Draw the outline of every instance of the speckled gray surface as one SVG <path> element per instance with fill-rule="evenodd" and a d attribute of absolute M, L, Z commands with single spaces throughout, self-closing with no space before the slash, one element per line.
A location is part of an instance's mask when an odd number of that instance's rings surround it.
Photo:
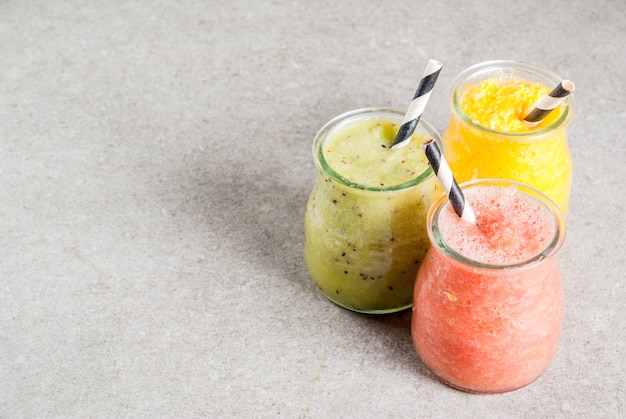
<path fill-rule="evenodd" d="M 625 341 L 626 193 L 624 183 L 626 151 L 624 97 L 626 5 L 622 0 L 502 2 L 498 0 L 365 2 L 356 0 L 312 2 L 275 1 L 53 1 L 0 1 L 0 418 L 69 417 L 524 417 L 625 417 L 626 390 Z M 443 132 L 449 115 L 445 99 L 452 78 L 467 66 L 492 58 L 531 61 L 576 82 L 577 111 L 569 131 L 575 171 L 566 242 L 560 258 L 567 300 L 561 347 L 548 372 L 530 386 L 505 395 L 475 396 L 450 389 L 433 378 L 415 356 L 409 333 L 410 311 L 383 317 L 357 315 L 330 304 L 309 280 L 303 259 L 303 220 L 305 203 L 316 176 L 310 152 L 312 137 L 327 120 L 347 110 L 370 106 L 406 108 L 428 57 L 445 63 L 424 118 Z"/>

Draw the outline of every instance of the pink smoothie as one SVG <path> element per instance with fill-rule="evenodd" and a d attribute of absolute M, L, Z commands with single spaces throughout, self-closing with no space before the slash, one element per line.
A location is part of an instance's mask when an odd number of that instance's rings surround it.
<path fill-rule="evenodd" d="M 486 186 L 484 181 L 465 189 L 466 198 L 477 214 L 478 225 L 469 224 L 458 217 L 446 201 L 437 202 L 429 215 L 431 245 L 418 273 L 413 302 L 412 333 L 416 350 L 428 368 L 445 383 L 465 391 L 492 393 L 510 391 L 524 386 L 535 380 L 547 369 L 558 348 L 564 301 L 562 280 L 556 261 L 556 254 L 563 240 L 564 228 L 561 215 L 522 191 L 523 187 Z"/>

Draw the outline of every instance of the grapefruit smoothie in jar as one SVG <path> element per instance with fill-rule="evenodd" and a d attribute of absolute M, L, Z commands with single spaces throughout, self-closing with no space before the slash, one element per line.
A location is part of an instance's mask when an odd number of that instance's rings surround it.
<path fill-rule="evenodd" d="M 557 203 L 563 214 L 567 214 L 572 178 L 572 162 L 566 131 L 574 112 L 574 100 L 571 94 L 539 124 L 530 128 L 523 120 L 538 101 L 546 97 L 561 80 L 557 75 L 535 65 L 513 61 L 490 61 L 475 65 L 463 71 L 454 81 L 449 104 L 451 111 L 450 122 L 443 136 L 444 154 L 459 183 L 482 178 L 497 178 L 518 181 L 540 190 Z"/>
<path fill-rule="evenodd" d="M 564 288 L 557 262 L 557 254 L 564 240 L 565 228 L 563 217 L 555 204 L 539 191 L 519 183 L 500 180 L 479 180 L 460 185 L 466 199 L 476 213 L 477 224 L 468 223 L 457 216 L 445 195 L 435 202 L 429 212 L 427 224 L 431 245 L 419 271 L 415 288 L 411 325 L 414 344 L 418 354 L 428 368 L 444 383 L 464 391 L 479 393 L 497 393 L 511 391 L 527 385 L 542 375 L 553 359 L 559 343 L 564 305 Z"/>
<path fill-rule="evenodd" d="M 313 143 L 313 157 L 318 170 L 318 178 L 307 203 L 305 219 L 305 260 L 311 277 L 325 296 L 338 305 L 354 311 L 368 313 L 388 313 L 411 307 L 416 272 L 429 246 L 426 228 L 426 214 L 439 190 L 437 181 L 420 146 L 421 142 L 431 138 L 440 141 L 437 131 L 424 120 L 420 121 L 408 146 L 392 151 L 391 146 L 404 116 L 402 112 L 383 108 L 369 108 L 349 112 L 333 119 L 320 130 Z"/>

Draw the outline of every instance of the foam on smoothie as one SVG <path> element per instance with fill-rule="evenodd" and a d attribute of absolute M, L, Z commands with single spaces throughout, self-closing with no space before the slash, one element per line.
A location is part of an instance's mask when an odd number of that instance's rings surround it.
<path fill-rule="evenodd" d="M 395 122 L 380 118 L 370 118 L 339 127 L 329 136 L 324 145 L 323 152 L 324 158 L 331 168 L 346 179 L 364 186 L 381 188 L 394 186 L 402 184 L 418 177 L 428 168 L 428 162 L 420 146 L 421 142 L 427 139 L 413 138 L 407 146 L 398 150 L 391 150 L 390 147 L 394 140 L 401 121 Z M 420 136 L 420 132 L 416 132 L 414 136 Z"/>
<path fill-rule="evenodd" d="M 481 82 L 469 86 L 463 90 L 460 101 L 463 111 L 471 118 L 473 122 L 491 129 L 503 132 L 525 132 L 530 130 L 523 120 L 536 102 L 542 99 L 550 93 L 551 89 L 544 85 L 523 80 L 503 77 L 492 77 Z M 554 122 L 560 114 L 560 110 L 555 110 L 548 115 L 541 124 L 534 128 L 547 126 Z"/>
<path fill-rule="evenodd" d="M 523 193 L 519 192 L 514 185 L 509 188 L 501 189 L 482 187 L 471 188 L 464 191 L 466 198 L 471 204 L 477 215 L 478 225 L 469 224 L 458 217 L 449 204 L 441 211 L 438 222 L 440 233 L 448 245 L 458 253 L 469 259 L 482 263 L 493 265 L 509 265 L 524 262 L 538 255 L 551 244 L 557 229 L 548 209 Z"/>

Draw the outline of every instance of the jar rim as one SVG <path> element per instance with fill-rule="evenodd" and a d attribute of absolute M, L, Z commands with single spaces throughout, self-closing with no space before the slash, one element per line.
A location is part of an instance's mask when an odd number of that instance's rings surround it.
<path fill-rule="evenodd" d="M 575 108 L 575 99 L 570 93 L 563 102 L 565 108 L 559 117 L 549 125 L 534 130 L 518 132 L 506 132 L 493 129 L 475 122 L 462 109 L 459 98 L 460 89 L 473 80 L 483 80 L 493 74 L 515 73 L 519 77 L 526 74 L 526 80 L 534 76 L 535 81 L 541 82 L 551 89 L 564 79 L 553 72 L 537 65 L 527 62 L 511 60 L 492 60 L 475 64 L 465 69 L 454 78 L 449 93 L 449 107 L 453 115 L 473 128 L 486 132 L 503 136 L 532 141 L 557 129 L 565 127 L 571 122 Z"/>
<path fill-rule="evenodd" d="M 432 168 L 429 163 L 424 170 L 415 177 L 405 182 L 399 184 L 386 186 L 376 186 L 364 185 L 343 176 L 333 169 L 328 163 L 324 155 L 322 146 L 323 142 L 332 131 L 341 126 L 349 123 L 357 119 L 369 116 L 374 117 L 391 117 L 401 122 L 404 116 L 404 112 L 394 108 L 384 107 L 370 107 L 352 110 L 339 115 L 327 122 L 318 132 L 314 138 L 312 146 L 313 159 L 319 170 L 333 180 L 348 187 L 367 191 L 382 192 L 403 190 L 418 185 L 434 175 Z M 443 149 L 441 137 L 434 127 L 421 117 L 415 130 L 426 134 L 437 142 L 439 146 Z"/>
<path fill-rule="evenodd" d="M 449 200 L 445 193 L 439 196 L 432 204 L 427 215 L 427 231 L 431 244 L 439 251 L 455 260 L 468 266 L 490 270 L 523 269 L 533 267 L 557 253 L 565 241 L 566 227 L 564 217 L 555 202 L 539 190 L 520 182 L 501 179 L 478 179 L 459 184 L 462 191 L 476 187 L 489 186 L 503 188 L 514 186 L 522 193 L 533 198 L 545 208 L 552 216 L 555 230 L 554 235 L 546 247 L 535 255 L 525 260 L 509 264 L 493 264 L 477 261 L 461 254 L 449 245 L 442 236 L 439 228 L 438 221 L 441 211 L 449 204 Z"/>

